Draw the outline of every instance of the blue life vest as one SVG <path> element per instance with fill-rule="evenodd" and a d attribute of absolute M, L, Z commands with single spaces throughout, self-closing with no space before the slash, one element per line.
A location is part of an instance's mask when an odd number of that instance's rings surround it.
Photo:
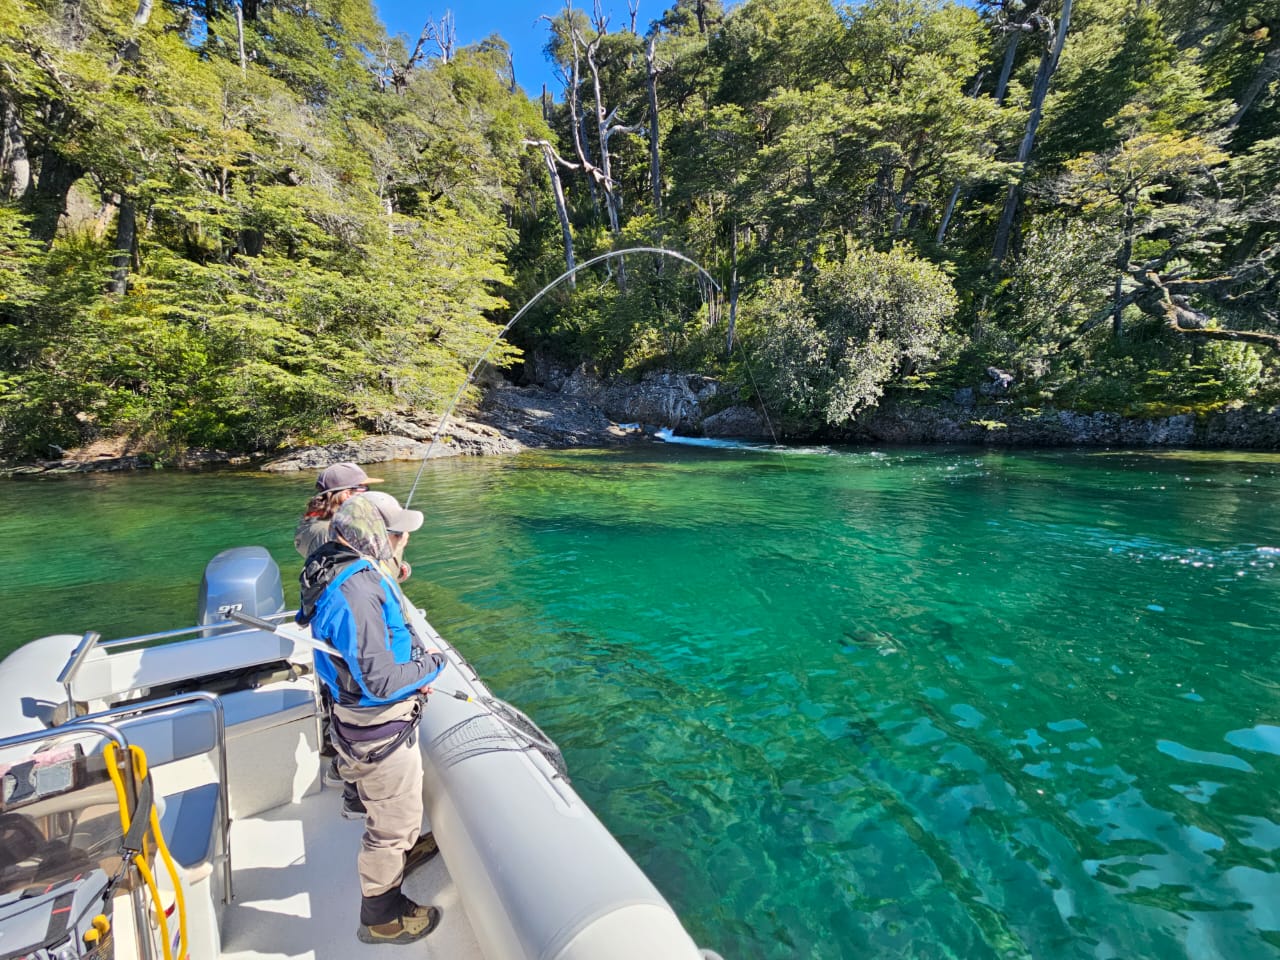
<path fill-rule="evenodd" d="M 370 693 L 361 672 L 357 647 L 357 631 L 351 611 L 341 591 L 342 584 L 355 573 L 365 569 L 372 569 L 379 574 L 382 587 L 382 614 L 387 629 L 386 638 L 387 648 L 393 652 L 396 663 L 403 664 L 413 660 L 414 635 L 406 623 L 400 602 L 398 588 L 368 559 L 363 558 L 350 564 L 330 582 L 317 600 L 310 621 L 313 635 L 330 643 L 343 657 L 345 667 L 361 692 L 357 706 L 376 706 L 400 701 L 411 695 L 440 672 L 439 668 L 416 682 L 383 698 L 379 698 Z M 337 665 L 329 655 L 317 652 L 315 656 L 316 672 L 329 690 L 335 702 L 341 702 L 343 688 L 339 680 Z"/>

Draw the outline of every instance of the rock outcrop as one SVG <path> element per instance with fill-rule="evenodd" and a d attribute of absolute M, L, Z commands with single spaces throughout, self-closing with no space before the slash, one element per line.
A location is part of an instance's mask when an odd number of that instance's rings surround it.
<path fill-rule="evenodd" d="M 1191 413 L 1160 417 L 1137 417 L 1105 412 L 1091 413 L 1051 410 L 1028 411 L 1005 404 L 976 405 L 945 402 L 934 405 L 889 402 L 864 415 L 842 435 L 848 441 L 915 444 L 950 443 L 1008 446 L 1089 446 L 1142 447 L 1157 446 L 1280 450 L 1280 408 L 1236 408 L 1196 414 Z"/>
<path fill-rule="evenodd" d="M 724 406 L 719 381 L 703 376 L 665 372 L 648 374 L 639 381 L 600 378 L 584 365 L 572 370 L 543 364 L 555 385 L 518 387 L 494 377 L 478 410 L 468 419 L 450 418 L 434 449 L 429 442 L 440 422 L 437 417 L 398 413 L 378 417 L 367 436 L 325 446 L 294 450 L 263 463 L 260 469 L 272 472 L 311 471 L 342 460 L 370 463 L 454 456 L 476 456 L 518 452 L 527 448 L 599 447 L 647 439 L 664 426 L 684 435 L 755 440 L 772 440 L 777 427 L 759 410 L 740 404 Z M 932 444 L 936 443 L 1023 446 L 1193 447 L 1227 449 L 1280 450 L 1280 408 L 1239 407 L 1203 413 L 1144 418 L 1118 414 L 1024 409 L 1005 399 L 980 402 L 974 389 L 965 389 L 949 400 L 932 404 L 886 401 L 844 429 L 779 439 L 871 443 Z M 58 459 L 0 467 L 0 476 L 147 469 L 157 465 L 156 458 L 121 447 L 108 451 L 101 446 L 64 454 Z M 249 463 L 251 458 L 212 450 L 195 450 L 167 463 L 178 468 Z"/>

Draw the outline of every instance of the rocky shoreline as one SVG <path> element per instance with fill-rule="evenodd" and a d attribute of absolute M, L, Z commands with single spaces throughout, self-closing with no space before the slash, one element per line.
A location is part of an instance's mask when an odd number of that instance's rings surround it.
<path fill-rule="evenodd" d="M 479 407 L 467 418 L 450 418 L 434 449 L 429 442 L 439 424 L 438 418 L 405 413 L 381 418 L 370 435 L 331 445 L 300 449 L 270 457 L 252 457 L 214 450 L 193 450 L 165 465 L 182 470 L 228 464 L 279 473 L 315 470 L 344 459 L 368 463 L 443 457 L 507 454 L 529 449 L 600 447 L 649 441 L 660 427 L 687 435 L 765 441 L 782 440 L 893 444 L 952 444 L 1009 447 L 1155 447 L 1280 451 L 1280 408 L 1235 407 L 1205 413 L 1143 418 L 1117 414 L 1025 409 L 995 397 L 978 403 L 970 391 L 960 391 L 954 400 L 930 404 L 887 400 L 846 429 L 819 436 L 786 436 L 760 412 L 740 404 L 724 405 L 718 381 L 695 375 L 654 372 L 638 382 L 599 379 L 584 366 L 572 371 L 542 370 L 547 386 L 516 386 L 500 381 L 489 387 Z M 49 460 L 0 466 L 0 477 L 150 469 L 158 465 L 154 457 L 100 446 Z"/>
<path fill-rule="evenodd" d="M 93 472 L 115 472 L 168 467 L 186 469 L 231 465 L 278 473 L 316 470 L 345 459 L 367 464 L 456 456 L 482 456 L 516 453 L 523 450 L 606 446 L 647 441 L 662 424 L 617 423 L 583 397 L 537 387 L 518 387 L 502 382 L 489 388 L 478 410 L 469 417 L 450 417 L 433 449 L 430 441 L 439 425 L 439 417 L 402 413 L 380 418 L 369 435 L 333 444 L 299 449 L 272 456 L 250 456 L 217 450 L 193 450 L 163 464 L 144 452 L 132 452 L 103 443 L 78 451 L 66 451 L 58 458 L 18 464 L 0 464 L 0 477 L 52 476 Z"/>

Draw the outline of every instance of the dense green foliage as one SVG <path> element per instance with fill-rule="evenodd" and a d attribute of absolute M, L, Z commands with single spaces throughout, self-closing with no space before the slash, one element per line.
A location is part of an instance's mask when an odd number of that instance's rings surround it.
<path fill-rule="evenodd" d="M 1280 15 L 1262 0 L 1203 5 L 1181 0 L 994 0 L 977 7 L 923 0 L 747 0 L 726 12 L 716 0 L 680 0 L 638 33 L 566 7 L 550 21 L 548 49 L 568 80 L 562 99 L 539 108 L 514 88 L 502 42 L 427 55 L 386 37 L 367 0 L 260 0 L 244 4 L 243 56 L 233 1 L 156 0 L 132 10 L 100 0 L 23 0 L 0 13 L 0 308 L 0 427 L 10 455 L 125 433 L 158 447 L 204 444 L 263 449 L 369 425 L 397 406 L 438 410 L 510 311 L 571 263 L 622 245 L 663 244 L 691 254 L 721 281 L 719 297 L 680 264 L 628 258 L 558 289 L 513 332 L 519 347 L 612 371 L 671 365 L 722 376 L 799 428 L 842 425 L 898 386 L 931 386 L 933 397 L 987 382 L 990 366 L 1011 375 L 1014 402 L 1144 411 L 1276 398 L 1279 348 Z"/>
<path fill-rule="evenodd" d="M 266 6 L 245 26 L 246 64 L 240 66 L 230 8 L 200 4 L 201 20 L 177 5 L 157 3 L 144 24 L 120 3 L 86 2 L 6 5 L 0 17 L 0 56 L 10 69 L 1 93 L 20 140 L 7 139 L 11 202 L 0 208 L 0 335 L 4 444 L 8 451 L 45 453 L 48 444 L 72 445 L 101 434 L 127 434 L 160 449 L 194 443 L 257 448 L 334 433 L 344 421 L 369 422 L 399 405 L 441 406 L 497 330 L 515 210 L 530 187 L 519 138 L 545 129 L 536 109 L 501 78 L 502 50 L 465 50 L 451 62 L 396 75 L 384 64 L 410 60 L 399 44 L 388 42 L 368 3 L 338 0 Z M 34 176 L 24 189 L 15 189 L 14 146 L 31 156 Z"/>

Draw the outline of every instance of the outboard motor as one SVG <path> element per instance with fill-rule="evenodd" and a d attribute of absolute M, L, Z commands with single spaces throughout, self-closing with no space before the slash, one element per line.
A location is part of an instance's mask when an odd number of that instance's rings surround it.
<path fill-rule="evenodd" d="M 200 587 L 196 623 L 200 625 L 226 625 L 227 621 L 219 613 L 220 608 L 238 604 L 243 612 L 257 617 L 266 617 L 283 612 L 285 608 L 282 584 L 279 568 L 267 550 L 260 546 L 234 547 L 218 553 L 206 566 Z"/>

